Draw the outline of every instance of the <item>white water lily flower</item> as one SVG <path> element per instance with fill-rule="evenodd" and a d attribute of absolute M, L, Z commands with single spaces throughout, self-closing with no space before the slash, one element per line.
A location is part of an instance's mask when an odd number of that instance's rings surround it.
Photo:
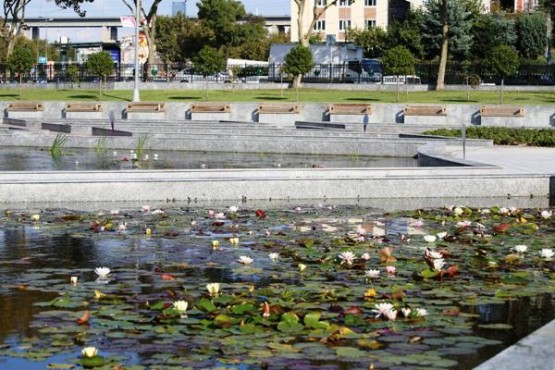
<path fill-rule="evenodd" d="M 303 264 L 298 264 L 298 268 L 300 272 L 303 272 L 307 267 L 307 265 Z"/>
<path fill-rule="evenodd" d="M 444 232 L 440 232 L 435 235 L 440 239 L 442 239 L 446 237 L 447 236 L 447 232 L 443 231 Z"/>
<path fill-rule="evenodd" d="M 86 347 L 82 349 L 82 354 L 84 357 L 91 358 L 96 356 L 98 352 L 97 348 L 92 346 L 90 347 Z"/>
<path fill-rule="evenodd" d="M 504 207 L 503 207 L 499 209 L 498 213 L 502 215 L 506 215 L 510 212 L 508 208 Z"/>
<path fill-rule="evenodd" d="M 380 273 L 380 271 L 376 269 L 373 269 L 365 271 L 365 277 L 371 279 L 379 277 Z"/>
<path fill-rule="evenodd" d="M 412 311 L 410 308 L 402 308 L 401 311 L 404 317 L 406 318 L 410 317 L 409 316 Z"/>
<path fill-rule="evenodd" d="M 216 213 L 215 216 L 216 219 L 224 219 L 225 217 L 225 213 L 223 212 L 218 212 L 220 213 Z"/>
<path fill-rule="evenodd" d="M 151 213 L 154 215 L 160 215 L 164 214 L 164 211 L 160 209 L 155 209 L 157 210 L 153 210 Z"/>
<path fill-rule="evenodd" d="M 367 252 L 365 252 L 365 253 L 361 255 L 361 259 L 365 260 L 366 261 L 370 260 L 370 258 L 371 258 L 369 253 Z"/>
<path fill-rule="evenodd" d="M 183 312 L 184 312 L 187 310 L 188 306 L 188 302 L 184 300 L 178 300 L 180 301 L 175 301 L 173 304 L 173 308 L 178 311 Z"/>
<path fill-rule="evenodd" d="M 426 309 L 422 308 L 416 308 L 415 311 L 417 317 L 422 317 L 428 315 L 428 313 Z"/>
<path fill-rule="evenodd" d="M 229 212 L 233 214 L 237 213 L 239 209 L 237 206 L 230 206 L 228 209 Z"/>
<path fill-rule="evenodd" d="M 459 207 L 457 207 L 453 209 L 453 212 L 455 216 L 461 216 L 464 212 L 463 208 Z"/>
<path fill-rule="evenodd" d="M 436 251 L 429 249 L 427 249 L 426 254 L 429 258 L 435 259 L 439 259 L 443 258 L 443 255 L 440 253 Z"/>
<path fill-rule="evenodd" d="M 552 249 L 548 248 L 541 249 L 540 256 L 546 260 L 550 260 L 554 257 L 555 253 Z"/>
<path fill-rule="evenodd" d="M 250 257 L 246 256 L 243 255 L 238 258 L 238 262 L 243 264 L 248 265 L 252 263 L 253 261 L 254 260 Z"/>
<path fill-rule="evenodd" d="M 431 243 L 432 243 L 436 241 L 437 237 L 433 235 L 424 235 L 424 237 L 423 237 L 426 242 Z"/>
<path fill-rule="evenodd" d="M 445 264 L 445 262 L 443 258 L 436 258 L 438 259 L 433 259 L 433 265 L 435 270 L 440 271 L 442 271 L 441 270 Z"/>
<path fill-rule="evenodd" d="M 552 211 L 544 210 L 542 211 L 541 212 L 541 217 L 544 219 L 548 219 L 552 217 Z"/>
<path fill-rule="evenodd" d="M 210 283 L 206 285 L 206 287 L 208 291 L 211 296 L 216 296 L 219 294 L 220 288 L 220 284 L 218 283 Z"/>
<path fill-rule="evenodd" d="M 472 225 L 472 221 L 466 220 L 462 220 L 464 221 L 460 221 L 456 223 L 456 227 L 470 227 Z"/>
<path fill-rule="evenodd" d="M 118 215 L 120 211 L 118 209 L 114 209 L 110 211 L 110 214 L 113 215 Z"/>
<path fill-rule="evenodd" d="M 70 281 L 72 285 L 76 285 L 78 281 L 78 277 L 76 276 L 71 276 L 70 279 Z"/>
<path fill-rule="evenodd" d="M 341 263 L 346 263 L 351 266 L 357 256 L 352 252 L 350 251 L 348 251 L 340 253 L 339 258 L 343 259 Z"/>
<path fill-rule="evenodd" d="M 276 262 L 279 258 L 279 253 L 271 252 L 273 253 L 269 253 L 269 255 L 268 255 L 271 261 Z"/>
<path fill-rule="evenodd" d="M 489 209 L 483 209 L 479 211 L 481 212 L 480 213 L 485 215 L 486 214 L 490 214 L 491 212 L 491 210 Z"/>
<path fill-rule="evenodd" d="M 514 250 L 514 251 L 520 254 L 521 254 L 526 252 L 528 247 L 525 245 L 517 245 L 513 248 Z"/>
<path fill-rule="evenodd" d="M 93 271 L 101 278 L 105 278 L 111 272 L 110 268 L 106 267 L 98 267 Z"/>
<path fill-rule="evenodd" d="M 150 206 L 148 205 L 144 205 L 141 207 L 141 211 L 145 213 L 151 212 L 150 211 Z"/>
<path fill-rule="evenodd" d="M 379 303 L 374 306 L 375 308 L 372 312 L 376 313 L 376 318 L 383 317 L 387 318 L 391 320 L 395 320 L 396 316 L 396 312 L 392 303 L 383 303 Z M 389 318 L 393 316 L 393 319 Z"/>

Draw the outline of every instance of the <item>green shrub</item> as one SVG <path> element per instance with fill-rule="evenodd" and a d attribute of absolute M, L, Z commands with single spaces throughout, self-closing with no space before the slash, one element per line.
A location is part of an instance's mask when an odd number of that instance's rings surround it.
<path fill-rule="evenodd" d="M 538 129 L 528 128 L 489 127 L 469 126 L 466 130 L 466 137 L 472 139 L 483 139 L 492 140 L 495 145 L 522 145 L 544 147 L 555 147 L 555 130 L 547 128 Z M 453 129 L 441 128 L 443 129 L 429 130 L 422 133 L 424 134 L 451 137 L 461 137 L 461 129 Z"/>

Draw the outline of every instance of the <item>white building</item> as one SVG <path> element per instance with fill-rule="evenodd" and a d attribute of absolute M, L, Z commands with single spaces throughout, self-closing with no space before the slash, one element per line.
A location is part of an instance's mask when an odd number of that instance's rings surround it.
<path fill-rule="evenodd" d="M 365 29 L 375 27 L 387 28 L 390 17 L 390 0 L 338 0 L 336 6 L 331 6 L 317 21 L 314 27 L 314 34 L 319 35 L 323 41 L 329 36 L 335 37 L 335 40 L 339 42 L 345 42 L 348 36 L 349 29 Z M 317 7 L 323 8 L 330 0 L 307 0 L 306 7 L 303 18 L 303 26 L 306 30 L 312 21 L 313 13 L 313 8 L 316 1 Z M 295 2 L 290 0 L 291 26 L 291 42 L 298 42 L 298 9 Z M 415 9 L 424 6 L 426 0 L 402 0 L 396 2 L 407 8 Z M 486 11 L 489 12 L 490 6 L 489 7 L 490 0 L 482 0 Z M 516 0 L 519 1 L 535 1 L 533 0 Z"/>

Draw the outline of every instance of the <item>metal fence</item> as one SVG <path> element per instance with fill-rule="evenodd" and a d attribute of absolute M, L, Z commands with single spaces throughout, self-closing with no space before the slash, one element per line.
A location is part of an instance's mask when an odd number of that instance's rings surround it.
<path fill-rule="evenodd" d="M 71 76 L 69 66 L 77 71 L 76 76 L 76 81 L 83 82 L 99 82 L 99 76 L 89 73 L 86 69 L 84 64 L 68 63 L 50 63 L 37 65 L 28 72 L 21 76 L 21 81 L 26 82 L 44 83 L 49 82 L 71 82 Z M 315 83 L 382 83 L 381 76 L 377 81 L 375 76 L 370 76 L 353 68 L 348 62 L 341 64 L 318 64 L 308 73 L 304 75 L 303 81 Z M 227 71 L 206 77 L 209 81 L 222 82 L 291 82 L 291 77 L 281 72 L 283 65 L 279 64 L 239 67 L 233 69 L 233 75 Z M 195 73 L 194 69 L 181 64 L 156 64 L 147 66 L 140 71 L 141 80 L 164 82 L 198 82 L 206 80 L 203 76 Z M 504 83 L 508 85 L 555 85 L 555 64 L 521 64 L 516 73 L 505 78 Z M 467 65 L 451 61 L 447 66 L 445 78 L 445 84 L 466 84 L 471 76 L 477 77 L 481 83 L 500 83 L 500 79 L 485 72 L 484 66 L 479 63 Z M 415 73 L 422 84 L 434 84 L 437 78 L 438 62 L 418 62 L 415 66 Z M 134 79 L 134 64 L 114 64 L 114 73 L 107 79 L 111 81 L 130 81 Z M 0 64 L 0 81 L 5 82 L 20 82 L 19 76 L 9 73 L 5 65 Z"/>

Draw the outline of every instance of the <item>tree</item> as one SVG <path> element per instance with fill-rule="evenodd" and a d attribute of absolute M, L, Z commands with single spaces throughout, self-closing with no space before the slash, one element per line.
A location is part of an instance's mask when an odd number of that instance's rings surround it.
<path fill-rule="evenodd" d="M 379 27 L 374 27 L 362 30 L 356 28 L 351 30 L 350 29 L 348 42 L 349 41 L 363 48 L 364 52 L 364 56 L 370 58 L 376 58 L 381 56 L 386 45 L 387 37 L 387 33 L 383 28 Z"/>
<path fill-rule="evenodd" d="M 468 53 L 471 47 L 472 39 L 470 35 L 471 21 L 470 17 L 471 13 L 466 9 L 466 4 L 457 0 L 429 0 L 426 4 L 426 11 L 422 28 L 422 33 L 423 39 L 427 41 L 429 51 L 433 53 L 439 52 L 440 60 L 436 87 L 437 91 L 445 89 L 444 82 L 449 51 L 464 55 Z"/>
<path fill-rule="evenodd" d="M 3 18 L 0 22 L 0 34 L 6 45 L 6 58 L 12 53 L 16 37 L 21 34 L 22 31 L 26 30 L 25 19 L 25 8 L 28 7 L 32 0 L 5 0 L 3 3 Z M 86 12 L 81 10 L 81 4 L 93 2 L 95 0 L 54 0 L 55 4 L 63 9 L 70 8 L 74 10 L 81 17 L 85 16 Z"/>
<path fill-rule="evenodd" d="M 21 47 L 15 47 L 11 55 L 7 57 L 6 63 L 11 72 L 17 74 L 19 77 L 19 82 L 21 83 L 23 79 L 23 75 L 31 70 L 34 64 L 34 59 L 31 51 L 29 48 Z"/>
<path fill-rule="evenodd" d="M 411 52 L 405 46 L 398 46 L 391 49 L 385 50 L 382 60 L 384 71 L 387 74 L 397 76 L 397 102 L 400 100 L 399 95 L 399 76 L 413 75 L 415 72 L 414 63 L 415 65 L 415 59 Z"/>
<path fill-rule="evenodd" d="M 519 65 L 519 58 L 518 53 L 514 48 L 507 45 L 498 45 L 488 52 L 486 56 L 485 65 L 487 71 L 501 79 L 500 98 L 500 103 L 503 104 L 503 100 L 504 78 L 517 72 Z"/>
<path fill-rule="evenodd" d="M 313 56 L 310 48 L 302 45 L 297 45 L 293 47 L 285 57 L 285 62 L 283 66 L 283 72 L 290 75 L 295 76 L 301 76 L 304 74 L 309 72 L 314 66 Z M 297 101 L 298 99 L 298 90 L 300 86 L 300 79 L 293 79 L 293 86 L 296 90 Z"/>
<path fill-rule="evenodd" d="M 517 49 L 522 57 L 529 59 L 536 59 L 544 54 L 547 43 L 547 26 L 545 16 L 539 13 L 532 13 L 526 14 L 524 13 L 519 15 L 516 25 L 518 38 L 517 43 Z"/>
<path fill-rule="evenodd" d="M 421 29 L 420 30 L 424 15 L 422 11 L 417 10 L 415 11 L 410 11 L 403 22 L 395 21 L 388 26 L 387 33 L 387 39 L 386 50 L 398 46 L 403 46 L 410 50 L 413 55 L 417 58 L 422 58 L 424 55 L 424 49 L 422 43 Z"/>
<path fill-rule="evenodd" d="M 155 26 L 159 3 L 163 0 L 153 0 L 150 8 L 147 12 L 142 6 L 139 10 L 139 13 L 142 18 L 141 21 L 141 29 L 144 33 L 148 46 L 148 60 L 145 64 L 144 68 L 148 71 L 149 70 L 148 66 L 154 63 L 154 59 L 156 54 L 156 44 L 154 41 L 156 38 L 156 30 Z M 137 0 L 130 1 L 128 0 L 122 0 L 133 15 L 137 14 L 136 13 Z M 95 1 L 93 0 L 85 0 L 83 1 Z M 140 3 L 144 6 L 144 1 Z"/>
<path fill-rule="evenodd" d="M 324 2 L 322 6 L 318 6 L 318 1 L 314 0 L 293 0 L 297 10 L 297 16 L 298 38 L 300 45 L 307 47 L 309 46 L 311 37 L 316 23 L 325 13 L 331 6 L 337 6 L 338 0 L 328 0 Z M 309 6 L 312 1 L 312 16 L 305 33 L 304 28 L 304 16 L 309 10 Z M 293 86 L 299 86 L 302 78 L 302 74 L 294 76 Z M 348 0 L 349 4 L 353 4 L 356 0 Z"/>
<path fill-rule="evenodd" d="M 193 63 L 196 73 L 200 74 L 204 77 L 205 81 L 205 99 L 208 100 L 208 82 L 207 77 L 215 74 L 225 69 L 226 62 L 224 57 L 221 52 L 214 48 L 209 46 L 206 46 L 200 50 L 200 51 L 193 59 Z"/>
<path fill-rule="evenodd" d="M 99 76 L 99 90 L 101 96 L 102 94 L 102 81 L 112 74 L 114 70 L 114 63 L 109 53 L 105 51 L 101 51 L 90 55 L 85 63 L 85 67 L 88 72 L 93 75 Z"/>
<path fill-rule="evenodd" d="M 235 44 L 235 40 L 238 36 L 240 25 L 237 23 L 247 15 L 244 7 L 241 2 L 233 0 L 202 0 L 197 4 L 198 10 L 198 19 L 206 24 L 209 28 L 213 30 L 217 44 L 226 46 L 228 48 Z"/>
<path fill-rule="evenodd" d="M 484 14 L 475 19 L 471 32 L 473 39 L 478 41 L 473 43 L 471 50 L 472 57 L 476 60 L 482 60 L 490 50 L 499 45 L 515 45 L 517 38 L 515 23 L 513 19 L 507 17 L 502 13 L 497 13 L 495 14 Z"/>

